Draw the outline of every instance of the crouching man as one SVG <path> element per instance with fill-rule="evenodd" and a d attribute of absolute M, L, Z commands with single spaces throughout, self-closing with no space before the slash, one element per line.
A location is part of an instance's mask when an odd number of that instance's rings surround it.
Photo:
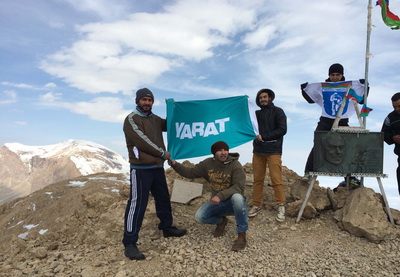
<path fill-rule="evenodd" d="M 246 203 L 244 196 L 245 177 L 245 173 L 242 166 L 238 160 L 240 154 L 236 153 L 229 153 L 229 147 L 224 141 L 218 141 L 212 145 L 211 151 L 214 156 L 212 158 L 208 158 L 197 164 L 192 168 L 187 167 L 173 160 L 169 161 L 170 166 L 180 175 L 187 178 L 197 178 L 202 177 L 210 184 L 212 195 L 210 201 L 203 204 L 197 211 L 195 215 L 195 220 L 201 224 L 212 224 L 216 225 L 214 233 L 214 237 L 219 237 L 223 235 L 225 227 L 228 222 L 227 216 L 234 215 L 236 220 L 236 231 L 239 237 L 233 242 L 232 250 L 237 251 L 245 249 L 246 245 L 246 232 L 248 228 L 248 215 Z"/>

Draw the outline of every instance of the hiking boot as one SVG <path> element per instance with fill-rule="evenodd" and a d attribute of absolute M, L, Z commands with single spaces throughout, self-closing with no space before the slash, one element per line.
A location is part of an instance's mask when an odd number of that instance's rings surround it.
<path fill-rule="evenodd" d="M 125 256 L 129 258 L 131 260 L 143 260 L 145 259 L 145 255 L 141 252 L 140 251 L 135 244 L 130 244 L 125 246 Z"/>
<path fill-rule="evenodd" d="M 278 205 L 278 212 L 276 218 L 277 221 L 282 222 L 285 220 L 285 206 L 283 204 L 279 204 L 281 205 Z"/>
<path fill-rule="evenodd" d="M 239 251 L 245 249 L 246 245 L 247 245 L 246 236 L 246 232 L 243 232 L 238 234 L 238 238 L 235 240 L 231 249 L 233 251 Z"/>
<path fill-rule="evenodd" d="M 261 209 L 261 207 L 257 206 L 252 206 L 252 207 L 248 213 L 248 217 L 255 217 Z"/>
<path fill-rule="evenodd" d="M 222 219 L 221 223 L 216 226 L 214 233 L 214 237 L 219 237 L 223 235 L 225 228 L 226 224 L 227 226 L 228 221 L 227 217 L 223 216 Z"/>
<path fill-rule="evenodd" d="M 187 232 L 187 230 L 185 229 L 179 229 L 173 226 L 170 227 L 170 228 L 163 230 L 163 236 L 167 238 L 168 237 L 180 237 L 184 236 Z"/>

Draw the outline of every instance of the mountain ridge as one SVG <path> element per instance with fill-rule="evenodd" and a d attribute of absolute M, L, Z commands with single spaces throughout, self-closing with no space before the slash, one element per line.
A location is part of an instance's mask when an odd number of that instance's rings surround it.
<path fill-rule="evenodd" d="M 96 143 L 87 141 L 71 139 L 57 144 L 41 146 L 30 146 L 17 143 L 7 143 L 0 147 L 0 163 L 2 166 L 0 169 L 0 204 L 4 203 L 13 199 L 27 195 L 50 184 L 55 183 L 59 181 L 101 172 L 118 173 L 129 173 L 129 162 L 123 157 L 104 146 Z"/>
<path fill-rule="evenodd" d="M 19 276 L 80 276 L 84 277 L 101 276 L 135 277 L 148 276 L 302 276 L 312 277 L 399 276 L 400 237 L 375 243 L 353 235 L 339 228 L 332 210 L 321 210 L 316 217 L 295 223 L 295 217 L 287 216 L 285 222 L 279 224 L 275 219 L 276 212 L 272 190 L 267 179 L 264 193 L 265 205 L 257 217 L 250 219 L 247 235 L 248 245 L 244 251 L 234 252 L 229 249 L 236 237 L 234 217 L 230 217 L 225 234 L 219 238 L 212 237 L 214 226 L 197 224 L 194 219 L 195 211 L 206 201 L 210 199 L 210 192 L 205 188 L 202 196 L 191 201 L 188 205 L 173 203 L 174 225 L 188 229 L 188 235 L 181 238 L 164 238 L 157 228 L 158 220 L 154 205 L 154 199 L 150 197 L 139 238 L 139 246 L 148 258 L 144 261 L 130 261 L 124 256 L 122 243 L 123 219 L 126 203 L 130 192 L 128 175 L 123 174 L 99 173 L 91 175 L 82 176 L 52 184 L 27 196 L 0 206 L 0 276 L 14 277 Z M 252 178 L 251 164 L 245 164 L 246 180 L 245 195 L 249 205 L 253 188 L 248 184 Z M 299 178 L 298 174 L 283 167 L 284 183 L 293 187 Z M 166 169 L 166 176 L 170 191 L 175 179 L 193 181 L 181 177 L 171 169 Z M 194 180 L 205 184 L 203 179 Z"/>

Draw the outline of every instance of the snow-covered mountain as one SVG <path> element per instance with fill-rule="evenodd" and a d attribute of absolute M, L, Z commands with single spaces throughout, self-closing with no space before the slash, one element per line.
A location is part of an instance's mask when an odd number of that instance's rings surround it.
<path fill-rule="evenodd" d="M 29 146 L 18 143 L 7 143 L 2 147 L 0 147 L 0 204 L 7 202 L 18 197 L 25 196 L 50 184 L 84 175 L 88 175 L 102 172 L 115 173 L 123 173 L 125 174 L 129 172 L 129 163 L 125 158 L 102 145 L 87 141 L 69 140 L 58 144 L 43 146 Z"/>

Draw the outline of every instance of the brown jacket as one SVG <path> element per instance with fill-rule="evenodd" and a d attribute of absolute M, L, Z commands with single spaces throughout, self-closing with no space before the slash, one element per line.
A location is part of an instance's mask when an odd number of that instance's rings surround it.
<path fill-rule="evenodd" d="M 164 159 L 162 158 L 165 154 L 165 147 L 163 139 L 162 132 L 166 130 L 166 120 L 154 114 L 147 114 L 142 112 L 137 108 L 125 118 L 123 129 L 124 132 L 129 155 L 129 161 L 132 168 L 148 168 L 163 167 Z"/>
<path fill-rule="evenodd" d="M 212 196 L 218 196 L 222 201 L 230 199 L 235 192 L 244 195 L 244 189 L 246 178 L 244 170 L 238 159 L 240 154 L 236 153 L 229 153 L 229 156 L 226 162 L 222 162 L 218 161 L 213 158 L 208 158 L 199 163 L 192 168 L 189 168 L 179 163 L 172 166 L 175 171 L 182 176 L 188 178 L 197 178 L 202 177 L 208 181 L 212 192 Z"/>

